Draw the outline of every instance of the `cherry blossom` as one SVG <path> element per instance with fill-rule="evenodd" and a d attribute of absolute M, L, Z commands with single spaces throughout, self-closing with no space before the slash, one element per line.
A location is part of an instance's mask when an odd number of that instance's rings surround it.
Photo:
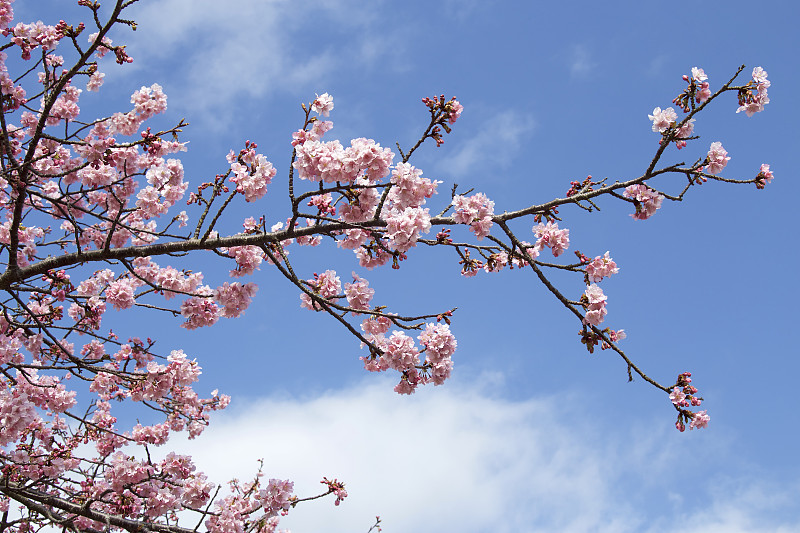
<path fill-rule="evenodd" d="M 595 257 L 591 262 L 586 265 L 586 271 L 587 279 L 592 283 L 600 282 L 604 277 L 608 277 L 619 272 L 616 264 L 610 256 L 608 250 L 604 255 Z"/>
<path fill-rule="evenodd" d="M 707 157 L 707 163 L 704 170 L 710 174 L 719 174 L 725 167 L 730 159 L 727 155 L 728 153 L 722 146 L 721 142 L 715 142 L 711 144 Z"/>
<path fill-rule="evenodd" d="M 670 107 L 662 111 L 661 107 L 656 107 L 651 115 L 647 117 L 653 122 L 652 131 L 660 133 L 664 133 L 669 128 L 673 127 L 678 118 L 676 113 L 672 107 Z"/>
<path fill-rule="evenodd" d="M 554 257 L 561 255 L 565 250 L 569 248 L 569 229 L 559 229 L 558 224 L 549 221 L 545 224 L 540 223 L 532 229 L 537 238 L 536 249 L 540 251 L 545 247 L 550 248 Z"/>
<path fill-rule="evenodd" d="M 664 196 L 650 189 L 646 185 L 640 184 L 636 184 L 626 188 L 623 194 L 626 198 L 630 198 L 635 201 L 636 211 L 631 216 L 637 220 L 644 220 L 651 217 L 661 206 Z"/>

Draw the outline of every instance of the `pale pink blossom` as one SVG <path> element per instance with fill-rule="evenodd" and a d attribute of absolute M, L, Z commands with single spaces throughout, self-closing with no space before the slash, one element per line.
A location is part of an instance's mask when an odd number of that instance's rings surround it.
<path fill-rule="evenodd" d="M 537 237 L 537 242 L 535 248 L 540 251 L 545 247 L 549 247 L 556 258 L 569 248 L 569 229 L 559 229 L 558 224 L 549 221 L 545 224 L 541 223 L 531 229 Z"/>
<path fill-rule="evenodd" d="M 587 310 L 582 323 L 597 326 L 602 323 L 607 312 L 606 305 L 607 298 L 600 287 L 596 284 L 592 284 L 585 289 L 585 301 L 584 306 Z"/>
<path fill-rule="evenodd" d="M 267 191 L 267 186 L 275 175 L 277 171 L 269 161 L 262 154 L 256 154 L 250 150 L 245 154 L 253 156 L 250 158 L 244 158 L 245 164 L 234 162 L 231 165 L 232 176 L 231 181 L 237 185 L 236 191 L 244 195 L 247 202 L 252 202 L 263 197 Z"/>
<path fill-rule="evenodd" d="M 619 270 L 616 264 L 610 256 L 608 250 L 604 255 L 595 257 L 591 262 L 586 265 L 586 272 L 588 280 L 593 283 L 600 282 L 604 277 L 608 277 L 619 272 Z"/>
<path fill-rule="evenodd" d="M 361 278 L 353 271 L 353 283 L 345 283 L 344 290 L 349 306 L 354 309 L 365 310 L 369 310 L 369 304 L 374 294 L 375 290 L 368 287 L 369 283 L 366 279 Z"/>
<path fill-rule="evenodd" d="M 200 297 L 192 297 L 183 301 L 181 305 L 181 315 L 188 320 L 180 326 L 189 329 L 195 329 L 201 327 L 212 325 L 217 322 L 219 315 L 219 308 L 215 302 L 210 298 Z"/>
<path fill-rule="evenodd" d="M 388 344 L 381 358 L 385 361 L 388 367 L 397 370 L 401 372 L 410 370 L 419 364 L 419 353 L 412 338 L 400 331 L 394 331 L 388 340 Z"/>
<path fill-rule="evenodd" d="M 695 98 L 698 103 L 702 103 L 707 101 L 711 96 L 710 86 L 708 82 L 701 82 L 700 89 L 697 93 Z"/>
<path fill-rule="evenodd" d="M 704 169 L 705 172 L 716 175 L 720 173 L 725 167 L 730 159 L 728 156 L 728 152 L 725 150 L 720 142 L 715 142 L 711 144 L 707 157 L 707 163 Z"/>
<path fill-rule="evenodd" d="M 427 323 L 424 330 L 418 337 L 420 343 L 425 346 L 425 353 L 428 361 L 435 365 L 450 357 L 455 351 L 457 347 L 457 342 L 455 336 L 451 333 L 448 324 L 439 324 Z"/>
<path fill-rule="evenodd" d="M 400 210 L 410 207 L 418 207 L 424 204 L 427 198 L 431 198 L 436 192 L 436 188 L 441 181 L 431 181 L 430 179 L 421 177 L 422 171 L 414 167 L 407 163 L 399 163 L 391 174 L 391 182 L 393 185 L 389 193 L 388 199 L 393 208 Z"/>
<path fill-rule="evenodd" d="M 29 399 L 28 395 L 20 390 L 0 390 L 0 426 L 3 430 L 0 434 L 0 446 L 5 446 L 17 440 L 22 432 L 31 424 L 36 424 L 40 419 L 37 413 L 34 405 Z"/>
<path fill-rule="evenodd" d="M 286 480 L 270 479 L 267 488 L 259 491 L 258 498 L 267 516 L 275 516 L 280 512 L 288 510 L 291 502 L 293 487 L 293 482 Z"/>
<path fill-rule="evenodd" d="M 247 283 L 243 285 L 237 282 L 230 284 L 226 282 L 214 291 L 214 301 L 220 305 L 219 316 L 229 318 L 234 318 L 242 315 L 249 306 L 259 287 L 254 283 Z"/>
<path fill-rule="evenodd" d="M 334 107 L 333 98 L 327 92 L 320 95 L 318 95 L 312 104 L 312 108 L 316 113 L 326 117 L 328 117 L 330 112 Z"/>
<path fill-rule="evenodd" d="M 493 223 L 491 218 L 493 214 L 494 202 L 490 200 L 482 193 L 477 193 L 468 197 L 461 195 L 456 195 L 453 199 L 452 204 L 455 208 L 454 219 L 458 224 L 469 224 L 472 232 L 476 235 L 479 240 L 488 235 Z"/>
<path fill-rule="evenodd" d="M 760 84 L 767 82 L 767 77 L 768 73 L 760 66 L 754 68 L 752 72 L 752 76 L 753 80 Z"/>
<path fill-rule="evenodd" d="M 324 299 L 331 299 L 337 296 L 341 293 L 341 281 L 334 270 L 327 270 L 321 274 L 315 274 L 315 278 L 306 281 L 314 293 Z M 304 291 L 301 295 L 301 307 L 312 310 L 319 311 L 323 309 L 308 295 Z"/>
<path fill-rule="evenodd" d="M 669 396 L 673 404 L 677 406 L 682 406 L 685 399 L 687 395 L 678 387 L 674 387 L 672 391 Z"/>
<path fill-rule="evenodd" d="M 390 210 L 386 218 L 387 225 L 386 236 L 389 240 L 388 245 L 390 249 L 394 251 L 405 252 L 416 245 L 417 240 L 422 233 L 427 233 L 431 229 L 430 218 L 430 214 L 428 208 L 408 207 L 401 211 L 397 210 Z"/>
<path fill-rule="evenodd" d="M 708 415 L 706 410 L 695 412 L 690 424 L 690 430 L 706 428 L 710 420 L 710 416 Z"/>
<path fill-rule="evenodd" d="M 645 184 L 636 184 L 627 187 L 623 193 L 623 196 L 630 198 L 636 201 L 636 212 L 630 216 L 637 220 L 644 220 L 652 216 L 661 206 L 664 196 L 650 189 Z"/>
<path fill-rule="evenodd" d="M 364 332 L 373 335 L 383 335 L 387 333 L 392 323 L 388 317 L 382 316 L 372 316 L 362 321 L 361 328 Z"/>
<path fill-rule="evenodd" d="M 450 124 L 454 124 L 461 114 L 463 110 L 463 107 L 458 100 L 453 99 L 448 103 L 449 109 L 448 121 Z M 448 108 L 446 105 L 446 109 Z"/>
<path fill-rule="evenodd" d="M 144 86 L 132 94 L 130 102 L 134 105 L 134 111 L 139 121 L 145 120 L 157 114 L 164 112 L 167 107 L 167 98 L 159 84 L 154 84 L 149 87 Z"/>
<path fill-rule="evenodd" d="M 708 77 L 702 68 L 692 67 L 691 71 L 692 77 L 695 81 L 700 82 L 707 81 Z"/>
<path fill-rule="evenodd" d="M 135 284 L 133 280 L 125 278 L 110 283 L 106 289 L 105 293 L 106 301 L 112 305 L 115 309 L 119 310 L 131 308 L 135 303 Z"/>
<path fill-rule="evenodd" d="M 655 107 L 652 115 L 648 115 L 648 118 L 653 122 L 652 131 L 662 133 L 674 125 L 678 118 L 674 109 L 670 107 L 662 111 L 660 107 Z"/>
<path fill-rule="evenodd" d="M 757 176 L 757 180 L 756 184 L 758 188 L 763 188 L 766 183 L 770 183 L 774 177 L 769 164 L 762 164 L 760 168 L 759 173 Z"/>
<path fill-rule="evenodd" d="M 100 87 L 103 85 L 105 74 L 99 71 L 95 71 L 90 77 L 87 83 L 87 91 L 98 92 Z"/>
<path fill-rule="evenodd" d="M 235 246 L 226 250 L 227 254 L 234 259 L 237 265 L 236 269 L 230 271 L 230 277 L 241 277 L 252 274 L 256 270 L 260 269 L 260 265 L 263 260 L 263 252 L 257 246 Z"/>

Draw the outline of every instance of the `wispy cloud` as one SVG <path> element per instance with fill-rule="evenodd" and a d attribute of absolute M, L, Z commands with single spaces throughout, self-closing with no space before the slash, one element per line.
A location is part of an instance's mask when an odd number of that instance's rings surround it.
<path fill-rule="evenodd" d="M 462 23 L 477 11 L 481 9 L 492 9 L 494 2 L 486 0 L 443 0 L 441 3 L 448 17 L 456 20 Z"/>
<path fill-rule="evenodd" d="M 591 54 L 585 46 L 581 45 L 573 45 L 570 50 L 569 55 L 569 68 L 571 77 L 576 78 L 586 77 L 596 67 L 596 63 L 592 59 Z"/>
<path fill-rule="evenodd" d="M 375 515 L 381 516 L 388 531 L 442 532 L 536 532 L 541 531 L 631 533 L 664 531 L 684 522 L 701 531 L 800 531 L 800 522 L 787 523 L 773 517 L 776 508 L 791 509 L 797 489 L 780 504 L 748 496 L 761 485 L 752 485 L 743 491 L 736 487 L 712 495 L 710 504 L 692 513 L 684 502 L 669 501 L 669 494 L 688 478 L 674 466 L 683 464 L 679 450 L 668 450 L 658 429 L 634 440 L 625 430 L 611 434 L 581 418 L 574 398 L 546 398 L 512 401 L 498 398 L 484 390 L 451 386 L 422 391 L 411 397 L 401 397 L 391 392 L 391 383 L 380 382 L 305 399 L 281 398 L 263 399 L 222 415 L 199 440 L 185 444 L 185 449 L 214 480 L 252 476 L 258 458 L 265 458 L 265 476 L 294 479 L 299 496 L 322 492 L 321 476 L 336 477 L 346 482 L 350 497 L 336 509 L 329 500 L 297 506 L 281 524 L 297 532 L 341 532 L 366 531 Z M 692 499 L 709 499 L 701 483 L 693 484 Z"/>
<path fill-rule="evenodd" d="M 459 140 L 459 148 L 454 154 L 439 160 L 438 165 L 440 171 L 457 180 L 467 179 L 478 174 L 484 174 L 496 168 L 508 168 L 513 162 L 514 158 L 518 153 L 526 135 L 530 134 L 535 126 L 535 122 L 531 116 L 511 111 L 504 111 L 488 118 L 481 124 L 472 129 L 478 133 L 465 140 Z"/>
<path fill-rule="evenodd" d="M 147 65 L 158 77 L 165 72 L 177 90 L 171 100 L 180 108 L 204 112 L 230 108 L 230 104 L 243 98 L 253 101 L 277 91 L 295 92 L 299 89 L 325 90 L 326 80 L 343 68 L 353 68 L 376 61 L 376 55 L 389 52 L 389 48 L 366 46 L 367 41 L 383 42 L 375 38 L 372 21 L 377 5 L 367 5 L 350 0 L 319 0 L 315 2 L 235 0 L 224 2 L 181 0 L 166 0 L 135 7 L 132 13 L 140 28 L 132 37 L 130 48 L 136 60 L 133 65 Z M 327 32 L 337 33 L 337 40 L 319 39 Z"/>

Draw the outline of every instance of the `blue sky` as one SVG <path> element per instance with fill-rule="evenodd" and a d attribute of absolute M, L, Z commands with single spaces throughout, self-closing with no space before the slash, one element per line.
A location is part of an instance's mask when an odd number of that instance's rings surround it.
<path fill-rule="evenodd" d="M 300 308 L 298 292 L 265 266 L 253 279 L 261 288 L 245 317 L 188 333 L 163 316 L 141 315 L 125 334 L 156 337 L 163 351 L 182 348 L 204 366 L 200 390 L 220 389 L 234 398 L 201 439 L 175 446 L 192 452 L 217 481 L 251 474 L 263 456 L 267 476 L 295 479 L 301 496 L 315 492 L 322 475 L 346 480 L 350 496 L 338 509 L 328 500 L 298 507 L 281 523 L 295 532 L 367 531 L 377 513 L 384 518 L 384 531 L 536 532 L 540 531 L 657 532 L 687 526 L 702 532 L 798 532 L 800 405 L 796 396 L 797 355 L 797 183 L 794 160 L 797 151 L 798 7 L 792 2 L 667 4 L 651 2 L 399 2 L 332 0 L 254 1 L 143 0 L 129 11 L 139 30 L 112 35 L 136 60 L 128 67 L 105 63 L 106 82 L 99 95 L 83 93 L 81 108 L 97 114 L 126 109 L 130 93 L 144 84 L 161 83 L 170 100 L 164 126 L 186 118 L 189 152 L 181 155 L 191 189 L 225 169 L 225 154 L 252 139 L 279 170 L 266 199 L 231 212 L 225 227 L 235 233 L 244 217 L 265 215 L 269 224 L 286 219 L 285 181 L 292 132 L 303 124 L 299 104 L 327 91 L 335 97 L 331 138 L 371 137 L 385 146 L 411 146 L 426 123 L 423 96 L 456 95 L 466 109 L 442 148 L 424 147 L 412 160 L 428 177 L 445 181 L 430 204 L 441 209 L 453 182 L 489 195 L 499 213 L 562 196 L 572 181 L 590 175 L 622 180 L 641 175 L 658 145 L 647 116 L 657 106 L 665 108 L 684 87 L 681 77 L 694 66 L 705 68 L 714 91 L 742 64 L 765 67 L 772 82 L 767 110 L 751 118 L 736 113 L 735 96 L 729 95 L 699 117 L 694 131 L 702 137 L 680 152 L 671 148 L 663 162 L 694 161 L 720 140 L 732 158 L 722 176 L 749 179 L 767 162 L 777 177 L 765 190 L 711 183 L 693 189 L 683 203 L 667 202 L 650 221 L 632 221 L 628 205 L 605 200 L 600 213 L 561 209 L 572 247 L 592 257 L 609 250 L 621 271 L 602 285 L 609 300 L 606 324 L 629 333 L 622 346 L 652 377 L 666 384 L 682 371 L 692 371 L 712 420 L 708 429 L 678 434 L 668 397 L 640 380 L 628 384 L 623 361 L 606 351 L 589 356 L 577 340 L 578 322 L 526 271 L 462 278 L 454 253 L 416 249 L 398 271 L 360 269 L 349 252 L 331 248 L 292 251 L 296 269 L 306 277 L 333 267 L 345 279 L 352 269 L 371 281 L 376 300 L 403 314 L 435 312 L 458 306 L 452 328 L 459 341 L 453 378 L 443 387 L 429 387 L 408 398 L 392 394 L 394 380 L 363 372 L 358 343 L 329 319 Z M 57 22 L 64 2 L 16 2 L 17 18 Z M 226 281 L 226 265 L 200 257 L 191 266 L 204 271 L 212 285 Z M 583 291 L 580 278 L 555 278 L 576 300 Z M 655 183 L 676 193 L 682 184 Z"/>

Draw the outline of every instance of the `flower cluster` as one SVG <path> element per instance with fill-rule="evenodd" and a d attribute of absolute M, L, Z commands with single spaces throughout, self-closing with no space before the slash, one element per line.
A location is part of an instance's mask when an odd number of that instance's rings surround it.
<path fill-rule="evenodd" d="M 748 88 L 740 90 L 738 97 L 740 106 L 737 110 L 737 114 L 742 111 L 749 117 L 758 112 L 763 111 L 765 105 L 769 103 L 768 90 L 771 84 L 767 77 L 767 72 L 760 66 L 753 69 L 752 76 L 752 82 L 747 85 L 755 83 L 754 92 Z"/>
<path fill-rule="evenodd" d="M 595 283 L 600 282 L 604 277 L 608 277 L 619 272 L 619 270 L 616 264 L 610 256 L 610 252 L 608 251 L 602 256 L 597 256 L 586 265 L 585 270 L 588 282 Z"/>
<path fill-rule="evenodd" d="M 644 220 L 650 218 L 661 206 L 664 196 L 649 188 L 643 184 L 637 184 L 626 187 L 623 194 L 626 198 L 631 198 L 635 204 L 635 213 L 631 215 L 635 220 Z"/>
<path fill-rule="evenodd" d="M 545 224 L 540 223 L 531 230 L 536 234 L 537 241 L 535 247 L 537 251 L 541 251 L 546 247 L 550 248 L 554 257 L 561 255 L 565 250 L 569 248 L 569 229 L 559 229 L 558 224 L 549 221 Z"/>
<path fill-rule="evenodd" d="M 247 140 L 245 147 L 235 156 L 233 150 L 229 152 L 227 159 L 231 166 L 231 181 L 237 185 L 236 191 L 243 194 L 247 202 L 252 202 L 261 198 L 266 194 L 268 185 L 277 172 L 271 163 L 262 155 L 255 152 L 257 145 Z"/>
<path fill-rule="evenodd" d="M 690 372 L 684 372 L 678 376 L 676 384 L 669 395 L 671 401 L 678 411 L 678 418 L 675 425 L 678 430 L 684 432 L 686 422 L 690 422 L 690 430 L 705 428 L 710 420 L 710 418 L 705 410 L 697 412 L 690 411 L 684 408 L 692 406 L 700 406 L 702 402 L 702 398 L 696 396 L 698 389 L 690 384 L 692 381 Z"/>
<path fill-rule="evenodd" d="M 586 312 L 582 323 L 597 326 L 603 322 L 605 315 L 607 314 L 606 305 L 607 298 L 600 287 L 595 284 L 591 284 L 586 289 L 584 294 L 581 299 Z"/>
<path fill-rule="evenodd" d="M 345 484 L 337 480 L 338 479 L 328 480 L 325 476 L 321 482 L 320 482 L 328 487 L 328 491 L 336 496 L 335 505 L 338 506 L 348 495 L 345 489 Z"/>
<path fill-rule="evenodd" d="M 494 202 L 490 200 L 482 193 L 477 193 L 468 197 L 461 195 L 456 195 L 453 199 L 452 204 L 455 209 L 454 219 L 457 223 L 470 225 L 470 230 L 480 239 L 488 235 L 493 224 L 492 218 L 494 206 Z"/>
<path fill-rule="evenodd" d="M 286 514 L 293 499 L 292 494 L 294 483 L 288 480 L 270 479 L 266 488 L 261 490 L 258 494 L 258 498 L 264 509 L 267 516 L 274 516 L 280 513 Z"/>
<path fill-rule="evenodd" d="M 370 301 L 374 295 L 374 289 L 369 288 L 369 284 L 367 280 L 361 278 L 353 271 L 353 283 L 345 283 L 344 292 L 349 306 L 354 309 L 361 310 L 368 310 Z"/>
<path fill-rule="evenodd" d="M 721 142 L 713 142 L 710 147 L 706 160 L 706 164 L 704 168 L 705 173 L 716 175 L 720 173 L 725 167 L 730 159 L 727 155 L 729 154 L 722 146 Z"/>
<path fill-rule="evenodd" d="M 323 142 L 312 140 L 308 140 L 296 146 L 296 159 L 292 166 L 298 171 L 299 178 L 313 181 L 353 183 L 358 177 L 364 176 L 371 182 L 376 182 L 386 176 L 393 161 L 394 154 L 389 148 L 383 148 L 372 139 L 360 138 L 351 141 L 351 146 L 345 149 L 339 141 Z"/>
<path fill-rule="evenodd" d="M 420 352 L 412 338 L 401 331 L 394 331 L 389 338 L 385 337 L 392 322 L 386 317 L 377 318 L 371 317 L 362 322 L 362 330 L 366 333 L 367 339 L 381 350 L 381 354 L 373 353 L 368 357 L 361 358 L 367 371 L 379 372 L 391 369 L 396 370 L 402 374 L 401 380 L 394 390 L 401 394 L 412 394 L 419 385 L 431 382 L 439 386 L 450 376 L 453 366 L 451 357 L 458 344 L 447 324 L 438 324 L 428 323 L 418 339 L 424 347 L 425 363 L 420 362 Z"/>
<path fill-rule="evenodd" d="M 313 292 L 315 294 L 324 299 L 332 299 L 339 296 L 342 289 L 340 279 L 333 270 L 327 270 L 321 274 L 314 273 L 314 279 L 306 280 L 306 283 Z M 301 295 L 301 307 L 312 310 L 319 311 L 323 308 L 307 294 L 304 291 Z"/>
<path fill-rule="evenodd" d="M 769 164 L 762 164 L 760 168 L 759 173 L 756 178 L 756 185 L 758 189 L 762 189 L 765 187 L 766 183 L 770 183 L 774 177 L 773 173 L 771 172 Z"/>
<path fill-rule="evenodd" d="M 660 133 L 663 133 L 674 126 L 677 120 L 677 115 L 675 111 L 672 107 L 663 110 L 659 107 L 655 107 L 652 115 L 648 115 L 648 118 L 653 122 L 652 131 Z"/>

